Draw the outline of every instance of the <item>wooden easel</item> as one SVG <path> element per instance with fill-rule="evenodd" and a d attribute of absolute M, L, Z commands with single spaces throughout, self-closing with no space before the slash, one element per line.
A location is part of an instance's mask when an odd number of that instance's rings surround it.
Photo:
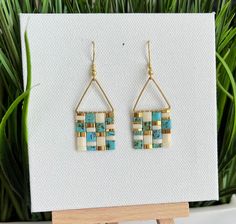
<path fill-rule="evenodd" d="M 158 204 L 127 206 L 110 207 L 102 208 L 81 209 L 77 210 L 53 211 L 52 214 L 52 224 L 84 224 L 107 223 L 117 223 L 123 221 L 146 220 L 157 220 L 157 223 L 164 224 L 174 224 L 174 218 L 181 217 L 185 217 L 189 215 L 189 204 L 186 202 L 182 203 L 178 203 Z"/>

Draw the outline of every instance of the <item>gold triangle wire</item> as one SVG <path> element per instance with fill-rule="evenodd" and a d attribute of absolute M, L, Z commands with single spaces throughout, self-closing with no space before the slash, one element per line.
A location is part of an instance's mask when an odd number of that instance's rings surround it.
<path fill-rule="evenodd" d="M 85 90 L 79 102 L 76 107 L 75 111 L 77 112 L 79 107 L 85 96 L 88 90 L 92 84 L 93 82 L 97 85 L 101 92 L 102 92 L 103 96 L 107 102 L 110 107 L 112 112 L 114 111 L 114 109 L 104 90 L 96 78 L 96 74 L 95 57 L 95 43 L 96 42 L 92 41 L 92 51 L 93 49 L 92 54 L 92 78 Z"/>
<path fill-rule="evenodd" d="M 147 81 L 145 83 L 137 99 L 133 108 L 134 113 L 136 108 L 136 107 L 142 96 L 144 91 L 146 88 L 149 82 L 149 81 L 153 81 L 153 82 L 161 94 L 161 95 L 164 99 L 168 106 L 167 108 L 162 108 L 165 109 L 169 109 L 171 108 L 170 104 L 167 99 L 160 87 L 157 83 L 154 78 L 150 77 L 149 77 Z"/>
<path fill-rule="evenodd" d="M 168 106 L 167 108 L 161 108 L 164 109 L 169 109 L 171 108 L 169 103 L 166 97 L 160 87 L 157 83 L 153 77 L 152 67 L 151 62 L 151 56 L 150 45 L 150 41 L 147 42 L 148 48 L 147 47 L 148 51 L 148 73 L 149 77 L 147 81 L 145 82 L 144 86 L 141 91 L 137 99 L 133 108 L 133 111 L 134 113 L 138 103 L 139 102 L 141 97 L 149 82 L 149 81 L 153 81 L 155 85 L 161 94 L 161 95 L 164 99 Z"/>
<path fill-rule="evenodd" d="M 111 109 L 112 113 L 114 110 L 114 109 L 111 103 L 102 87 L 98 81 L 95 77 L 93 77 L 86 88 L 81 98 L 80 99 L 80 100 L 76 107 L 75 111 L 77 112 L 79 107 L 85 96 L 88 90 L 94 81 L 95 84 L 96 83 L 103 95 Z"/>

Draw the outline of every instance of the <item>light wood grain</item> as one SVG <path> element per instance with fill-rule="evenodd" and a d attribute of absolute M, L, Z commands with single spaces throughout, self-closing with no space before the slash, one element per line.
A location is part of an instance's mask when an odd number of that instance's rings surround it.
<path fill-rule="evenodd" d="M 162 224 L 170 224 L 170 220 L 177 217 L 185 217 L 189 215 L 189 206 L 187 202 L 182 203 L 157 204 L 144 205 L 123 206 L 104 208 L 78 209 L 80 210 L 52 211 L 52 220 L 53 224 L 82 224 L 105 223 L 111 223 L 124 221 L 141 220 L 160 220 Z"/>
<path fill-rule="evenodd" d="M 160 219 L 158 223 L 161 224 L 174 224 L 174 219 L 162 219 L 161 221 Z"/>

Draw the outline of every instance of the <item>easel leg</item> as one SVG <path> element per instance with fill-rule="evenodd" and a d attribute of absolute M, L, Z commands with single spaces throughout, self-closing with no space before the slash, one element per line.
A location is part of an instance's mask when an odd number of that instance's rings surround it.
<path fill-rule="evenodd" d="M 159 220 L 155 220 L 157 221 L 157 224 L 174 224 L 174 219 L 163 219 Z"/>

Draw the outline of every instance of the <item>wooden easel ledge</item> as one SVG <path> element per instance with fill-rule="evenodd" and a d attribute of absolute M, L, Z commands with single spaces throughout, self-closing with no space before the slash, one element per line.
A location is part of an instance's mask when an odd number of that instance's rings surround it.
<path fill-rule="evenodd" d="M 115 223 L 124 221 L 145 220 L 158 220 L 162 224 L 169 224 L 174 223 L 174 218 L 185 217 L 189 215 L 189 205 L 186 201 L 182 203 L 154 204 L 146 205 L 123 206 L 113 207 L 100 208 L 80 209 L 76 210 L 54 211 L 52 213 L 52 224 L 84 224 L 107 223 Z"/>

